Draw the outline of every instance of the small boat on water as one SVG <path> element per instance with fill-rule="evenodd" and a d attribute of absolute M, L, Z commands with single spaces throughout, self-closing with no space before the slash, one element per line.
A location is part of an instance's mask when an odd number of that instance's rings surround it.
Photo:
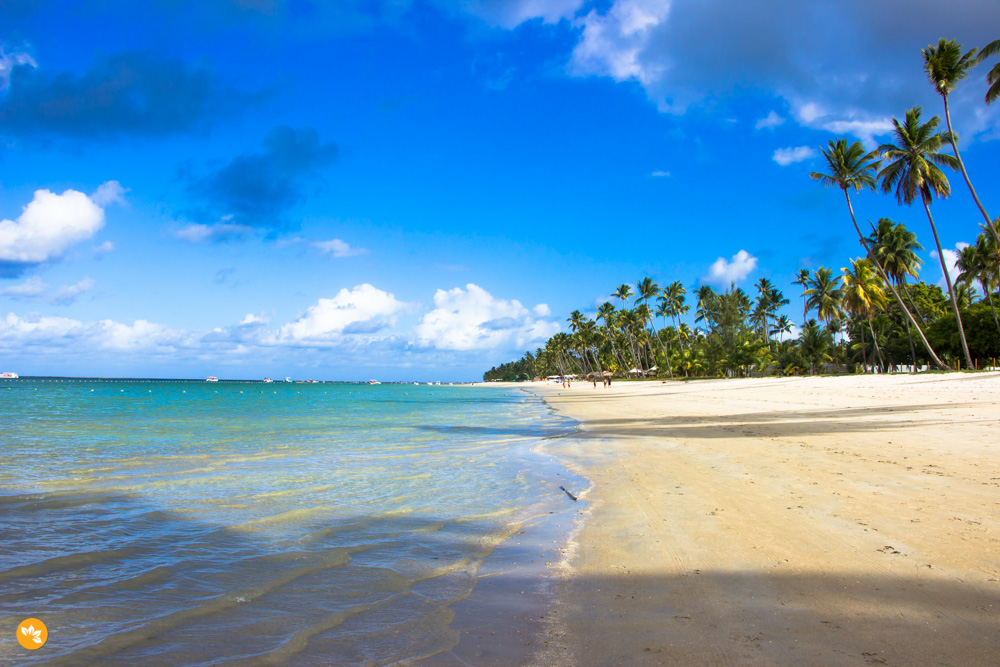
<path fill-rule="evenodd" d="M 263 381 L 265 383 L 271 383 L 274 381 L 269 377 L 265 377 Z"/>
<path fill-rule="evenodd" d="M 370 385 L 378 385 L 382 383 L 376 379 L 372 379 L 368 381 L 369 386 Z"/>
<path fill-rule="evenodd" d="M 209 376 L 206 378 L 206 382 L 217 382 L 219 381 L 217 377 L 213 375 L 214 376 Z"/>
<path fill-rule="evenodd" d="M 292 383 L 293 381 L 291 377 L 287 377 L 287 375 L 284 379 L 284 382 L 287 383 Z"/>
<path fill-rule="evenodd" d="M 19 375 L 15 372 L 2 372 L 0 375 L 0 379 L 18 379 Z"/>

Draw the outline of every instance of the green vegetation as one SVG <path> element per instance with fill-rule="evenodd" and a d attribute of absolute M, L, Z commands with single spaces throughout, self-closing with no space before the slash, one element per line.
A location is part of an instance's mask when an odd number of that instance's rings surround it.
<path fill-rule="evenodd" d="M 695 329 L 679 319 L 691 311 L 685 287 L 677 280 L 662 288 L 647 276 L 633 287 L 624 283 L 611 293 L 618 306 L 609 301 L 598 307 L 593 320 L 577 309 L 568 318 L 570 333 L 558 333 L 534 352 L 485 372 L 484 380 L 526 380 L 553 375 L 599 378 L 609 372 L 618 377 L 736 377 L 831 372 L 867 372 L 926 366 L 942 369 L 995 366 L 1000 355 L 1000 320 L 996 308 L 1000 295 L 1000 218 L 991 219 L 976 192 L 959 153 L 959 139 L 952 126 L 948 94 L 983 60 L 1000 54 L 1000 39 L 963 54 L 961 45 L 944 39 L 923 50 L 925 73 L 943 101 L 947 131 L 938 132 L 939 116 L 923 121 L 921 107 L 906 110 L 903 121 L 893 118 L 892 140 L 867 153 L 862 144 L 839 137 L 822 150 L 828 169 L 809 175 L 821 184 L 842 189 L 863 256 L 849 260 L 839 273 L 825 266 L 800 270 L 793 284 L 802 287 L 803 321 L 796 338 L 790 338 L 794 324 L 780 310 L 791 302 L 766 278 L 759 279 L 752 296 L 734 284 L 721 293 L 706 284 L 693 288 Z M 864 235 L 857 221 L 849 193 L 875 189 L 894 194 L 899 204 L 909 206 L 918 198 L 923 205 L 948 291 L 918 280 L 922 262 L 915 252 L 923 249 L 914 232 L 884 216 Z M 945 169 L 960 172 L 982 216 L 981 234 L 960 253 L 955 280 L 950 277 L 930 206 L 934 200 L 950 197 L 951 189 Z M 987 73 L 986 105 L 1000 96 L 1000 62 Z"/>

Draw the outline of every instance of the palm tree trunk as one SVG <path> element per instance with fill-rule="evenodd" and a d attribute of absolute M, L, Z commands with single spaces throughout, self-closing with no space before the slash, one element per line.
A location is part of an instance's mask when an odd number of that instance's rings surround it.
<path fill-rule="evenodd" d="M 881 353 L 881 351 L 877 343 L 877 337 L 872 326 L 872 322 L 870 318 L 868 321 L 869 326 L 873 339 L 873 345 L 875 352 L 878 356 L 879 360 L 879 366 L 881 370 L 885 370 L 885 363 Z"/>
<path fill-rule="evenodd" d="M 926 337 L 901 299 L 894 286 L 878 260 L 870 250 L 865 238 L 857 225 L 853 209 L 848 192 L 845 188 L 844 191 L 852 221 L 861 243 L 866 248 L 866 253 L 871 259 L 875 265 L 881 278 L 889 288 L 897 302 L 907 317 L 916 327 L 925 348 L 937 367 L 943 370 L 953 370 L 938 357 L 928 341 Z"/>
<path fill-rule="evenodd" d="M 903 292 L 911 306 L 917 314 L 922 322 L 925 324 L 927 323 L 927 319 L 922 313 L 919 308 L 913 300 L 908 288 L 904 274 L 902 281 Z"/>
<path fill-rule="evenodd" d="M 946 264 L 936 227 L 931 214 L 928 202 L 921 195 L 921 199 L 931 226 L 942 270 L 944 274 L 949 293 L 952 308 L 955 315 L 963 351 L 967 367 L 971 369 L 973 366 L 967 343 L 963 326 L 952 281 Z"/>
<path fill-rule="evenodd" d="M 961 173 L 970 192 L 985 221 L 984 228 L 993 236 L 994 240 L 1000 245 L 1000 236 L 995 228 L 993 227 L 991 219 L 978 197 L 969 177 L 960 154 L 952 127 L 950 116 L 950 112 L 947 93 L 943 96 L 946 120 L 950 142 L 958 161 Z"/>
<path fill-rule="evenodd" d="M 865 373 L 868 371 L 868 366 L 867 353 L 864 334 L 864 327 L 862 326 L 860 327 L 861 341 L 862 351 L 863 357 L 863 361 Z"/>
<path fill-rule="evenodd" d="M 904 318 L 904 323 L 906 327 L 908 341 L 911 353 L 912 363 L 912 372 L 917 372 L 916 365 L 917 367 L 917 363 L 910 325 L 908 321 Z"/>
<path fill-rule="evenodd" d="M 997 312 L 995 308 L 991 293 L 986 285 L 983 281 L 980 281 L 982 287 L 986 293 L 997 328 L 1000 333 L 1000 319 L 998 319 Z"/>

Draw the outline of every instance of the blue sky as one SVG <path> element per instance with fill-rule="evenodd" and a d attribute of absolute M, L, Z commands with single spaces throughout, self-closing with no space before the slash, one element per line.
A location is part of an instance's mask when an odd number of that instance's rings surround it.
<path fill-rule="evenodd" d="M 794 320 L 800 291 L 789 283 L 800 268 L 841 267 L 858 254 L 841 192 L 819 187 L 807 174 L 824 167 L 819 150 L 839 135 L 874 146 L 888 138 L 891 117 L 920 104 L 928 117 L 943 110 L 922 70 L 921 48 L 945 36 L 973 48 L 1000 37 L 1000 6 L 994 0 L 765 2 L 617 0 L 396 0 L 328 3 L 305 0 L 184 0 L 151 2 L 14 0 L 0 7 L 0 369 L 32 374 L 467 380 L 544 342 L 575 308 L 591 312 L 616 286 L 642 279 L 746 288 L 766 276 L 786 292 Z M 968 169 L 988 210 L 1000 216 L 1000 109 L 983 104 L 987 66 L 982 65 L 951 95 L 953 114 Z M 974 240 L 981 219 L 957 173 L 951 198 L 933 206 L 945 248 Z M 860 220 L 889 217 L 907 224 L 927 248 L 934 244 L 922 208 L 899 207 L 891 197 L 865 192 L 854 199 Z M 935 259 L 925 253 L 924 280 L 942 279 Z"/>

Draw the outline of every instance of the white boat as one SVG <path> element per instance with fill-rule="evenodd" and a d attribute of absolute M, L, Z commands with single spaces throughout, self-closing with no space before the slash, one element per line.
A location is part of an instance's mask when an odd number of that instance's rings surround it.
<path fill-rule="evenodd" d="M 381 384 L 381 382 L 375 379 L 372 379 L 368 381 L 369 386 L 370 385 L 377 385 Z"/>
<path fill-rule="evenodd" d="M 213 375 L 214 376 L 209 376 L 206 378 L 206 382 L 217 382 L 219 381 L 217 377 Z"/>
<path fill-rule="evenodd" d="M 0 379 L 18 379 L 19 375 L 15 372 L 2 372 L 0 375 Z"/>
<path fill-rule="evenodd" d="M 292 378 L 286 376 L 284 380 L 284 382 L 289 383 L 293 382 Z"/>
<path fill-rule="evenodd" d="M 266 378 L 262 381 L 265 383 L 271 383 L 274 381 L 269 377 L 264 377 Z"/>

